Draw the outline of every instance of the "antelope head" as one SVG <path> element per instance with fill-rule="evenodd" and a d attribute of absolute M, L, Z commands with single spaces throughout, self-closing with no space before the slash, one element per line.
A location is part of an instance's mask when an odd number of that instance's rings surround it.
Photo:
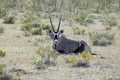
<path fill-rule="evenodd" d="M 52 23 L 52 20 L 50 14 L 49 15 L 50 22 L 51 24 L 52 30 L 49 30 L 49 33 L 52 39 L 53 39 L 53 42 L 56 46 L 59 42 L 60 34 L 64 32 L 63 30 L 60 30 L 61 19 L 61 15 L 60 14 L 60 18 L 57 30 L 56 32 Z"/>

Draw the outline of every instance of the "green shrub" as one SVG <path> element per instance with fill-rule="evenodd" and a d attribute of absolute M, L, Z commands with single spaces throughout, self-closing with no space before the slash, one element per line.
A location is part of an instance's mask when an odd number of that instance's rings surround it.
<path fill-rule="evenodd" d="M 68 63 L 71 63 L 73 67 L 77 67 L 84 66 L 84 67 L 88 66 L 91 59 L 93 59 L 93 57 L 90 53 L 83 51 L 85 52 L 80 53 L 82 54 L 79 53 L 78 55 L 74 55 L 72 56 L 68 59 Z"/>
<path fill-rule="evenodd" d="M 21 80 L 19 76 L 19 75 L 16 74 L 16 76 L 11 74 L 12 72 L 12 70 L 6 69 L 8 67 L 4 64 L 0 64 L 0 80 Z"/>
<path fill-rule="evenodd" d="M 120 26 L 118 26 L 118 29 L 120 29 Z"/>
<path fill-rule="evenodd" d="M 75 21 L 79 22 L 81 26 L 82 25 L 87 26 L 88 23 L 93 23 L 94 15 L 88 15 L 88 13 L 84 11 L 81 11 L 77 16 L 75 19 Z"/>
<path fill-rule="evenodd" d="M 37 59 L 37 62 L 34 64 L 36 64 L 36 68 L 39 69 L 44 69 L 50 66 L 55 66 L 56 64 L 57 54 L 55 53 L 56 52 L 49 49 L 51 48 L 47 47 L 41 47 L 36 51 L 36 55 L 37 53 L 40 57 L 38 61 Z"/>
<path fill-rule="evenodd" d="M 32 34 L 28 31 L 24 31 L 23 35 L 26 36 L 30 36 Z"/>
<path fill-rule="evenodd" d="M 40 24 L 38 23 L 33 23 L 32 26 L 34 28 L 39 28 L 40 26 Z"/>
<path fill-rule="evenodd" d="M 52 27 L 48 24 L 43 24 L 40 26 L 42 29 L 43 30 L 50 30 L 51 28 Z"/>
<path fill-rule="evenodd" d="M 78 27 L 74 28 L 73 29 L 74 35 L 76 35 L 85 34 L 85 30 L 83 29 L 81 29 Z"/>
<path fill-rule="evenodd" d="M 7 24 L 14 24 L 15 22 L 15 18 L 12 16 L 7 16 L 5 17 L 3 22 Z"/>
<path fill-rule="evenodd" d="M 91 24 L 91 22 L 92 24 L 95 17 L 94 15 L 88 15 L 86 19 L 86 22 Z"/>
<path fill-rule="evenodd" d="M 6 66 L 5 64 L 0 64 L 0 79 L 3 73 L 3 71 Z"/>
<path fill-rule="evenodd" d="M 71 56 L 68 60 L 68 63 L 72 63 L 73 66 L 75 66 L 81 63 L 81 60 L 75 55 Z"/>
<path fill-rule="evenodd" d="M 107 31 L 113 29 L 110 27 L 105 27 L 105 28 Z"/>
<path fill-rule="evenodd" d="M 89 33 L 89 37 L 92 42 L 93 45 L 97 45 L 104 46 L 112 44 L 112 43 L 114 39 L 114 34 L 106 33 L 102 33 L 92 32 L 94 33 Z"/>
<path fill-rule="evenodd" d="M 2 57 L 6 56 L 6 52 L 2 50 L 0 50 L 0 57 Z"/>
<path fill-rule="evenodd" d="M 42 29 L 40 28 L 36 29 L 31 31 L 32 35 L 42 35 Z"/>
<path fill-rule="evenodd" d="M 111 16 L 107 16 L 105 19 L 105 24 L 109 26 L 117 26 L 118 24 L 117 19 L 114 15 L 110 15 Z"/>
<path fill-rule="evenodd" d="M 1 24 L 0 27 L 0 33 L 3 33 L 5 29 Z"/>
<path fill-rule="evenodd" d="M 23 15 L 24 17 L 22 21 L 23 23 L 30 22 L 38 22 L 39 20 L 39 19 L 38 15 L 33 12 L 25 12 Z"/>
<path fill-rule="evenodd" d="M 2 17 L 6 16 L 7 11 L 6 10 L 5 8 L 0 7 L 0 18 L 4 18 Z"/>
<path fill-rule="evenodd" d="M 28 31 L 32 28 L 32 23 L 28 22 L 26 24 L 25 22 L 21 28 L 21 30 Z"/>
<path fill-rule="evenodd" d="M 75 19 L 75 20 L 81 24 L 82 25 L 86 26 L 87 24 L 86 20 L 87 16 L 86 12 L 81 11 Z"/>
<path fill-rule="evenodd" d="M 47 30 L 45 31 L 50 30 L 50 25 L 46 24 L 42 24 L 36 23 L 27 22 L 26 24 L 25 22 L 21 28 L 21 30 L 25 31 L 24 32 L 24 35 L 27 36 L 31 35 L 29 34 L 36 35 L 42 35 L 42 30 Z"/>
<path fill-rule="evenodd" d="M 85 51 L 80 54 L 80 55 L 83 59 L 82 65 L 83 64 L 88 65 L 90 60 L 93 59 L 92 53 L 91 55 L 89 52 L 85 52 Z"/>

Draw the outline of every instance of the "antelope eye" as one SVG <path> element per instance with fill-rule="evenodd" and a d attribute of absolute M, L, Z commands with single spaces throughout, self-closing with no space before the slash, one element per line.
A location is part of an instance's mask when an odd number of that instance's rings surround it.
<path fill-rule="evenodd" d="M 50 30 L 47 32 L 52 33 L 52 31 Z"/>
<path fill-rule="evenodd" d="M 64 31 L 65 30 L 61 30 L 60 33 L 63 33 Z"/>

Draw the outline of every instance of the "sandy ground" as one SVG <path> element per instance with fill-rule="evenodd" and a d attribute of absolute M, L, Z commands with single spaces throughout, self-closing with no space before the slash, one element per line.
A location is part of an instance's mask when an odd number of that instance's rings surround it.
<path fill-rule="evenodd" d="M 90 41 L 88 35 L 73 35 L 73 32 L 71 27 L 69 27 L 67 22 L 63 22 L 61 28 L 64 29 L 64 34 L 68 37 L 72 39 L 73 38 L 76 40 L 83 40 L 87 41 L 90 45 L 92 49 L 92 53 L 93 52 L 100 55 L 98 55 L 94 56 L 94 58 L 90 63 L 90 67 L 72 67 L 68 64 L 65 63 L 64 57 L 70 56 L 68 55 L 62 55 L 58 56 L 57 63 L 57 65 L 56 66 L 52 66 L 44 70 L 38 70 L 35 68 L 35 64 L 34 64 L 38 56 L 35 53 L 36 49 L 40 48 L 38 47 L 40 46 L 51 45 L 52 40 L 48 41 L 40 42 L 39 43 L 35 41 L 35 38 L 46 39 L 46 37 L 42 36 L 33 36 L 27 37 L 23 36 L 24 32 L 20 30 L 21 24 L 0 24 L 3 25 L 5 28 L 5 32 L 2 34 L 0 34 L 0 48 L 1 50 L 5 50 L 7 53 L 8 54 L 4 57 L 0 57 L 0 63 L 4 63 L 10 68 L 20 69 L 24 71 L 25 72 L 21 72 L 20 76 L 21 80 L 120 80 L 120 30 L 117 29 L 117 27 L 112 27 L 112 30 L 108 32 L 110 33 L 114 33 L 115 35 L 115 39 L 113 44 L 104 47 L 102 46 L 93 46 Z M 87 27 L 80 27 L 82 28 L 89 32 L 95 31 L 100 32 L 105 31 L 105 27 L 101 25 L 93 24 L 95 25 L 90 25 Z M 75 26 L 80 26 L 77 24 L 72 24 Z"/>

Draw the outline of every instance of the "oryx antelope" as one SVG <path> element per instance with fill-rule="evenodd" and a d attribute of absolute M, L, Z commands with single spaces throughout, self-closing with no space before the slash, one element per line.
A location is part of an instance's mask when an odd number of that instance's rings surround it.
<path fill-rule="evenodd" d="M 61 20 L 61 16 L 60 14 L 60 18 L 57 30 L 56 32 L 53 26 L 52 21 L 50 14 L 49 15 L 50 21 L 52 29 L 52 30 L 49 31 L 50 35 L 51 36 L 53 40 L 53 44 L 52 48 L 57 51 L 57 54 L 63 53 L 70 54 L 75 54 L 80 53 L 84 51 L 91 52 L 91 49 L 89 45 L 84 41 L 79 41 L 73 40 L 66 38 L 62 33 L 65 31 L 61 30 L 60 29 Z"/>

